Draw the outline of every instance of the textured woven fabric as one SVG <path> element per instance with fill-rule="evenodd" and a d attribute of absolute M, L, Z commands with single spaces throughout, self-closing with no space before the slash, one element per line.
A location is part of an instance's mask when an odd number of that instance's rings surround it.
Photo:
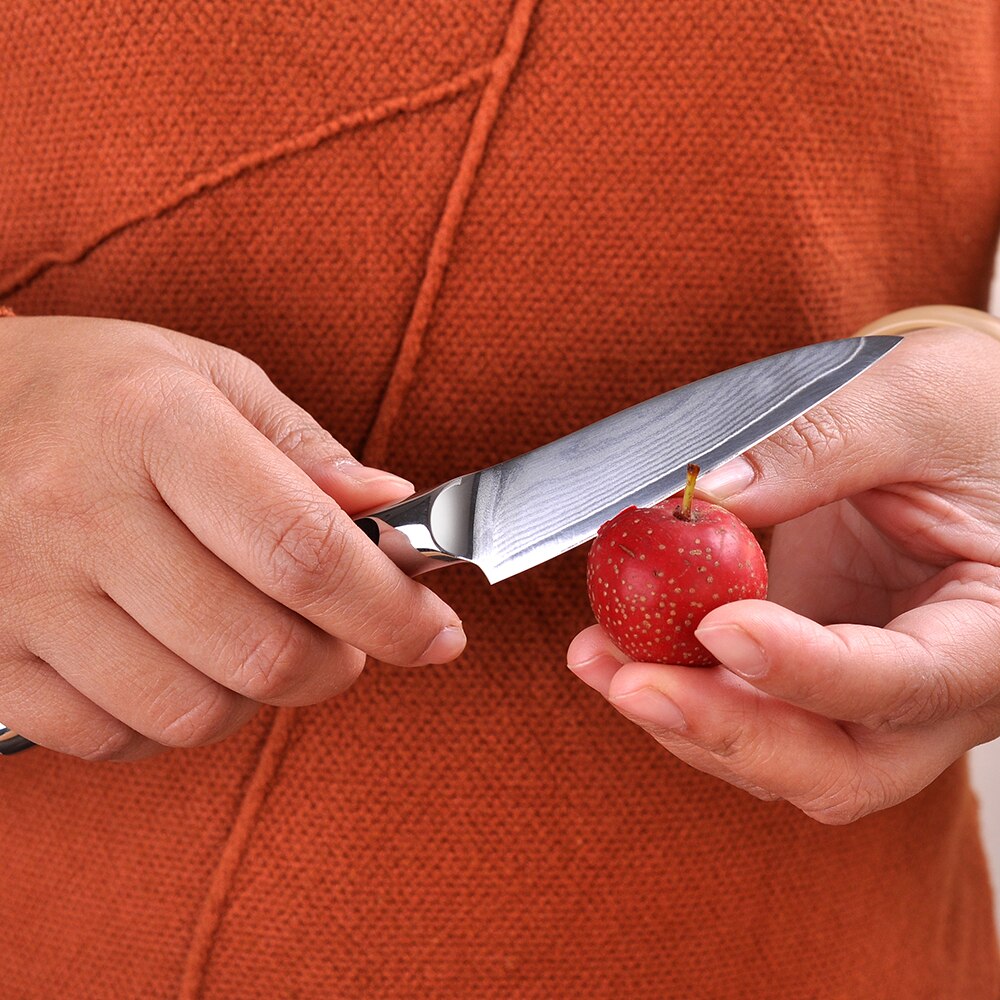
<path fill-rule="evenodd" d="M 425 486 L 516 454 L 647 396 L 765 353 L 843 335 L 893 309 L 930 301 L 984 305 L 1000 215 L 1000 13 L 995 0 L 905 2 L 466 0 L 286 0 L 265 4 L 0 1 L 0 299 L 19 312 L 121 316 L 174 328 L 245 351 L 353 450 Z M 0 937 L 0 991 L 13 998 L 699 998 L 977 1000 L 1000 995 L 1000 975 L 975 803 L 960 763 L 911 801 L 842 829 L 820 826 L 785 804 L 764 804 L 673 759 L 564 669 L 566 643 L 591 620 L 579 550 L 491 589 L 472 567 L 439 572 L 429 579 L 466 621 L 470 647 L 457 664 L 408 671 L 374 663 L 350 692 L 319 707 L 265 712 L 225 744 L 132 765 L 90 765 L 39 750 L 0 762 L 0 898 L 8 915 Z"/>

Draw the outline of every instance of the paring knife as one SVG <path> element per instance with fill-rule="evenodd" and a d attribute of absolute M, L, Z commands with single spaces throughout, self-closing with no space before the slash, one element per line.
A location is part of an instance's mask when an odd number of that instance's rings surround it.
<path fill-rule="evenodd" d="M 549 560 L 594 537 L 600 525 L 630 505 L 648 506 L 670 497 L 683 487 L 689 462 L 709 472 L 779 430 L 869 368 L 902 341 L 898 336 L 867 336 L 810 345 L 751 362 L 680 387 L 626 409 L 518 457 L 447 482 L 427 492 L 356 519 L 359 526 L 403 570 L 412 575 L 459 562 L 475 563 L 493 584 Z"/>

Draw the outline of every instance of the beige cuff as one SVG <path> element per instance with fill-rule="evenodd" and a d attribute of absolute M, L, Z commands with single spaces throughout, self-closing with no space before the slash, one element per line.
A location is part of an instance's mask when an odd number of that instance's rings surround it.
<path fill-rule="evenodd" d="M 899 335 L 921 329 L 948 327 L 970 328 L 987 334 L 1000 340 L 1000 319 L 982 311 L 966 307 L 947 305 L 934 305 L 910 308 L 887 315 L 862 328 L 854 336 L 885 335 Z"/>

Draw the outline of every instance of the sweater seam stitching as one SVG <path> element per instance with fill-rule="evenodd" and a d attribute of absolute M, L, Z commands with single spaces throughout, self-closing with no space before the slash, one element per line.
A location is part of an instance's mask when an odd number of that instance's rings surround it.
<path fill-rule="evenodd" d="M 186 954 L 178 988 L 178 1000 L 195 1000 L 203 994 L 205 981 L 224 920 L 229 908 L 232 891 L 264 805 L 277 780 L 291 735 L 294 718 L 292 709 L 277 709 L 261 744 L 232 821 L 209 877 Z"/>
<path fill-rule="evenodd" d="M 362 452 L 362 460 L 369 464 L 385 463 L 390 438 L 415 375 L 424 342 L 451 258 L 456 237 L 485 157 L 486 148 L 500 114 L 503 99 L 520 61 L 530 28 L 531 19 L 538 0 L 515 0 L 500 50 L 491 63 L 490 76 L 482 90 L 477 108 L 425 260 L 424 273 L 406 326 L 402 334 L 386 387 Z"/>
<path fill-rule="evenodd" d="M 312 150 L 341 135 L 378 124 L 405 114 L 415 113 L 452 100 L 486 83 L 492 75 L 497 56 L 435 84 L 376 102 L 361 108 L 341 113 L 305 130 L 242 153 L 209 170 L 202 171 L 146 204 L 143 208 L 126 211 L 75 241 L 61 248 L 40 251 L 26 262 L 0 275 L 0 296 L 8 296 L 25 289 L 55 266 L 76 264 L 107 241 L 137 226 L 168 214 L 191 200 L 252 172 Z"/>

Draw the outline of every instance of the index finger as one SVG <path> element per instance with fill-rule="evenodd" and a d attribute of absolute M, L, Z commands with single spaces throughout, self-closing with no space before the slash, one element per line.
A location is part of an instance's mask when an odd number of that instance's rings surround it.
<path fill-rule="evenodd" d="M 458 616 L 438 596 L 401 572 L 310 477 L 246 420 L 215 386 L 184 376 L 146 429 L 145 456 L 148 474 L 162 499 L 201 543 L 261 591 L 336 636 L 376 658 L 400 665 L 447 662 L 459 654 L 466 643 Z"/>
<path fill-rule="evenodd" d="M 915 482 L 950 483 L 971 464 L 981 473 L 982 457 L 994 455 L 1000 440 L 995 418 L 995 384 L 1000 365 L 1000 350 L 981 333 L 967 330 L 927 330 L 908 335 L 899 346 L 861 376 L 741 456 L 700 477 L 700 490 L 754 527 L 781 523 L 838 500 L 886 485 Z"/>

